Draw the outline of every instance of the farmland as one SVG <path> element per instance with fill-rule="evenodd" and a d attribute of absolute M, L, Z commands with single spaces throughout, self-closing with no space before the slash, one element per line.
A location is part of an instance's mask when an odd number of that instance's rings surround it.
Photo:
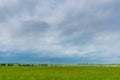
<path fill-rule="evenodd" d="M 120 67 L 118 66 L 0 66 L 0 80 L 120 80 Z"/>

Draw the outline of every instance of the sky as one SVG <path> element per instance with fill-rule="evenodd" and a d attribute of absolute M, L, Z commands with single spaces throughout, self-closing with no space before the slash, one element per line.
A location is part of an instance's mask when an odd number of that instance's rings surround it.
<path fill-rule="evenodd" d="M 120 63 L 120 0 L 0 0 L 0 63 L 37 63 L 60 64 L 87 64 L 85 63 L 94 64 L 111 64 L 116 63 L 114 64 Z"/>

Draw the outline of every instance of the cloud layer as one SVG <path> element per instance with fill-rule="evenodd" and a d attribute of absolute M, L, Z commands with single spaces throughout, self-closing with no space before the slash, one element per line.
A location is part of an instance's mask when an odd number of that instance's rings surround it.
<path fill-rule="evenodd" d="M 25 61 L 31 63 L 29 62 L 42 63 L 119 63 L 120 49 L 119 51 L 120 43 L 120 26 L 119 28 L 120 22 L 119 24 L 120 18 L 120 13 L 119 9 L 120 5 L 120 1 L 116 0 L 82 0 L 28 0 L 0 0 L 0 52 L 1 62 L 5 62 L 9 61 L 14 62 L 15 59 L 18 62 L 23 62 Z M 4 59 L 9 58 L 6 60 Z"/>

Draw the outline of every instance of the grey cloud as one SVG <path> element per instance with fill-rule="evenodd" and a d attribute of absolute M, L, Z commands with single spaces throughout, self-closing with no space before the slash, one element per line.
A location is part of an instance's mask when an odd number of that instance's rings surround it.
<path fill-rule="evenodd" d="M 32 14 L 34 11 L 35 5 L 36 7 L 35 1 L 37 3 L 35 0 L 34 2 L 29 0 L 28 2 L 28 0 L 22 1 L 24 0 L 19 1 L 17 0 L 15 4 L 14 2 L 12 3 L 8 3 L 4 6 L 0 6 L 0 18 L 3 23 L 4 20 L 8 20 L 10 18 L 17 17 L 15 16 L 20 16 L 21 18 L 21 14 L 23 14 L 30 13 L 28 15 Z M 11 0 L 11 2 L 12 2 L 12 1 Z M 2 3 L 2 2 L 1 1 L 1 3 Z M 4 4 L 4 3 L 3 2 L 3 4 Z"/>
<path fill-rule="evenodd" d="M 34 36 L 38 36 L 38 37 L 42 34 L 43 36 L 44 32 L 45 34 L 47 30 L 48 31 L 50 27 L 46 22 L 38 21 L 25 21 L 21 23 L 21 27 L 19 31 L 18 29 L 18 34 L 15 36 L 21 35 L 21 36 L 25 35 L 28 36 L 29 35 Z"/>
<path fill-rule="evenodd" d="M 66 0 L 61 2 L 60 4 L 55 0 L 49 1 L 51 0 L 39 0 L 41 1 L 35 0 L 30 0 L 22 1 L 24 0 L 20 1 L 19 1 L 13 5 L 5 6 L 1 8 L 0 7 L 1 22 L 0 27 L 1 31 L 0 38 L 0 42 L 2 49 L 10 51 L 30 51 L 34 51 L 38 54 L 35 55 L 39 55 L 43 54 L 47 55 L 50 54 L 50 56 L 59 57 L 68 56 L 68 57 L 72 56 L 75 57 L 76 55 L 81 57 L 85 55 L 89 57 L 90 56 L 94 54 L 96 54 L 96 56 L 101 56 L 102 58 L 104 51 L 107 57 L 108 55 L 107 50 L 109 53 L 109 44 L 104 44 L 104 41 L 98 41 L 94 38 L 98 38 L 100 35 L 103 38 L 109 35 L 104 35 L 107 34 L 103 32 L 113 33 L 112 29 L 114 32 L 118 30 L 119 32 L 119 13 L 118 9 L 119 5 L 118 6 L 119 1 L 109 0 L 97 0 L 99 1 L 94 0 L 88 1 L 90 0 Z M 113 52 L 116 52 L 116 49 L 112 48 Z M 111 36 L 114 36 L 119 33 L 117 32 L 116 34 Z M 101 42 L 104 45 L 100 45 Z M 119 45 L 116 46 L 119 47 Z"/>
<path fill-rule="evenodd" d="M 93 39 L 95 35 L 96 34 L 100 32 L 108 31 L 112 32 L 113 30 L 116 31 L 117 31 L 117 28 L 119 32 L 118 26 L 118 22 L 117 23 L 115 19 L 115 23 L 114 21 L 115 17 L 119 22 L 119 14 L 117 13 L 120 13 L 117 9 L 119 9 L 115 6 L 119 6 L 115 4 L 117 4 L 117 1 L 113 1 L 111 0 L 110 2 L 108 1 L 103 2 L 101 1 L 96 1 L 92 0 L 94 1 L 90 1 L 90 4 L 89 2 L 82 6 L 83 7 L 85 8 L 79 8 L 79 1 L 77 6 L 77 2 L 76 5 L 75 5 L 71 8 L 66 8 L 69 10 L 63 11 L 66 13 L 65 17 L 63 21 L 59 26 L 61 26 L 58 29 L 60 28 L 62 31 L 62 35 L 65 36 L 66 36 L 67 40 L 66 42 L 71 41 L 75 42 L 76 44 L 76 40 L 78 40 L 77 42 L 78 44 L 81 43 L 81 39 L 82 40 L 86 42 L 90 43 Z M 71 4 L 73 3 L 68 3 Z M 84 36 L 86 37 L 81 37 Z M 114 19 L 112 18 L 114 17 Z M 86 40 L 87 38 L 87 42 Z M 118 2 L 119 4 L 119 1 Z M 92 2 L 94 3 L 91 3 Z"/>
<path fill-rule="evenodd" d="M 35 32 L 39 31 L 37 32 L 42 31 L 43 31 L 47 29 L 49 29 L 49 25 L 45 22 L 32 21 L 27 21 L 23 22 L 23 25 L 27 33 L 28 30 L 28 32 L 31 31 L 37 31 Z"/>

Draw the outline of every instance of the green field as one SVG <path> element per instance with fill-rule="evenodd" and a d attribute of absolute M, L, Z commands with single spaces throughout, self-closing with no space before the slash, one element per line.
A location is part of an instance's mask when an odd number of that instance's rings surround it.
<path fill-rule="evenodd" d="M 32 66 L 34 67 L 30 66 L 0 66 L 0 80 L 120 80 L 120 67 L 108 66 L 107 67 L 103 66 L 104 67 L 96 66 Z"/>

